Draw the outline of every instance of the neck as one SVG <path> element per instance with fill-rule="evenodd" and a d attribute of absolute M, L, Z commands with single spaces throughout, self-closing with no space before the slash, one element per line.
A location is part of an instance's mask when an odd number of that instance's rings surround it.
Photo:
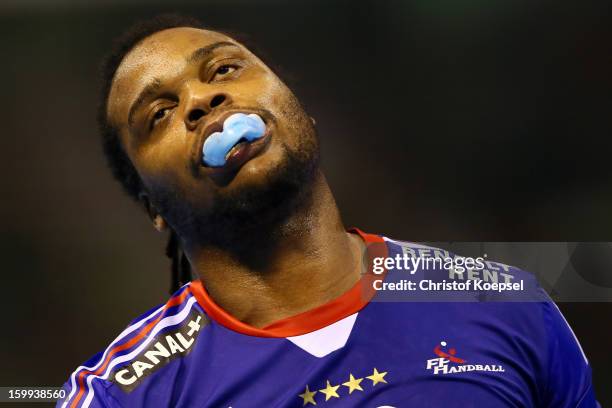
<path fill-rule="evenodd" d="M 190 245 L 187 255 L 210 295 L 218 305 L 238 320 L 258 328 L 263 327 L 275 321 L 312 309 L 341 295 L 348 290 L 359 280 L 361 260 L 364 245 L 358 236 L 346 232 L 340 218 L 339 212 L 328 185 L 320 172 L 314 183 L 309 203 L 284 220 L 268 237 L 261 237 L 263 251 L 253 247 L 252 254 L 236 254 L 234 250 L 207 245 Z M 258 262 L 252 262 L 252 256 L 259 256 Z"/>

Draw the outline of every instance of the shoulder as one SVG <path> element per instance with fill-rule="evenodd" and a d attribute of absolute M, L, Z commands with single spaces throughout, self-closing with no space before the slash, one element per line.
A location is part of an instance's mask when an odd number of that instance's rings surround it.
<path fill-rule="evenodd" d="M 472 335 L 481 340 L 488 339 L 499 355 L 502 350 L 507 350 L 508 359 L 529 372 L 539 390 L 539 399 L 549 406 L 570 407 L 596 407 L 591 382 L 591 371 L 587 357 L 572 329 L 555 303 L 538 283 L 537 275 L 513 266 L 487 259 L 473 250 L 472 257 L 462 256 L 445 249 L 413 242 L 401 241 L 386 238 L 390 254 L 405 255 L 410 259 L 428 259 L 447 260 L 449 264 L 426 265 L 422 263 L 411 274 L 399 273 L 402 277 L 410 280 L 431 282 L 437 290 L 406 293 L 403 300 L 409 302 L 417 301 L 424 304 L 420 309 L 433 305 L 426 310 L 440 321 L 470 329 Z M 520 284 L 520 290 L 505 290 L 499 286 L 491 285 L 484 286 L 466 285 L 467 290 L 448 291 L 434 284 L 465 283 L 472 281 L 491 284 L 500 283 Z M 399 279 L 390 275 L 396 283 Z M 431 301 L 444 303 L 426 303 Z"/>
<path fill-rule="evenodd" d="M 199 334 L 209 321 L 193 295 L 189 283 L 180 289 L 164 304 L 150 310 L 132 321 L 111 343 L 108 347 L 77 368 L 70 376 L 64 387 L 67 397 L 57 405 L 71 408 L 83 406 L 120 406 L 108 391 L 110 388 L 117 387 L 127 392 L 131 390 L 150 375 L 161 369 L 175 359 L 180 358 L 188 353 Z"/>

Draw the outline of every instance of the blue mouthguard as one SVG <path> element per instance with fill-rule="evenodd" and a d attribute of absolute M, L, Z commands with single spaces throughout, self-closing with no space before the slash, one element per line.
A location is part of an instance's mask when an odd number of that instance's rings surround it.
<path fill-rule="evenodd" d="M 205 141 L 203 147 L 203 163 L 208 166 L 213 167 L 220 167 L 226 164 L 226 154 L 242 139 L 251 142 L 260 138 L 264 135 L 266 129 L 265 124 L 259 115 L 253 114 L 235 113 L 228 117 L 223 124 L 223 132 L 213 132 Z"/>

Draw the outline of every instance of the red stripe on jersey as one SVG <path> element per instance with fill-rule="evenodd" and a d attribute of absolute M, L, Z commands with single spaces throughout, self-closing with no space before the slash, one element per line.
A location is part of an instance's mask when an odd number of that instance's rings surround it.
<path fill-rule="evenodd" d="M 232 316 L 213 301 L 200 280 L 196 280 L 191 283 L 189 289 L 210 318 L 222 325 L 234 331 L 251 336 L 264 337 L 288 337 L 300 335 L 312 332 L 327 326 L 359 311 L 366 306 L 375 294 L 372 284 L 375 279 L 383 279 L 386 273 L 379 275 L 372 274 L 371 269 L 348 291 L 336 299 L 310 310 L 275 322 L 263 328 L 256 328 L 240 321 Z M 386 257 L 389 253 L 384 239 L 377 235 L 365 233 L 354 227 L 348 232 L 356 232 L 365 242 L 368 247 L 368 254 L 371 262 L 374 257 Z"/>
<path fill-rule="evenodd" d="M 153 320 L 143 327 L 135 336 L 125 343 L 115 346 L 108 354 L 102 365 L 94 371 L 84 370 L 79 373 L 78 378 L 78 384 L 79 390 L 72 403 L 70 404 L 70 408 L 75 408 L 85 391 L 84 380 L 85 375 L 89 374 L 98 375 L 104 371 L 115 354 L 132 346 L 149 333 L 154 326 L 161 320 L 165 313 L 162 311 L 157 318 Z M 171 307 L 178 305 L 188 296 L 189 292 L 188 290 L 184 290 L 181 294 L 170 299 L 164 306 L 164 311 Z"/>

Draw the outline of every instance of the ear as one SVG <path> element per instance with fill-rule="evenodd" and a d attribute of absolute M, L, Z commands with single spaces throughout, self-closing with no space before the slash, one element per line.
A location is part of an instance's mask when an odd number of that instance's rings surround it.
<path fill-rule="evenodd" d="M 147 194 L 141 191 L 138 196 L 139 200 L 145 209 L 155 229 L 159 232 L 165 231 L 168 227 L 167 223 L 151 203 Z"/>

